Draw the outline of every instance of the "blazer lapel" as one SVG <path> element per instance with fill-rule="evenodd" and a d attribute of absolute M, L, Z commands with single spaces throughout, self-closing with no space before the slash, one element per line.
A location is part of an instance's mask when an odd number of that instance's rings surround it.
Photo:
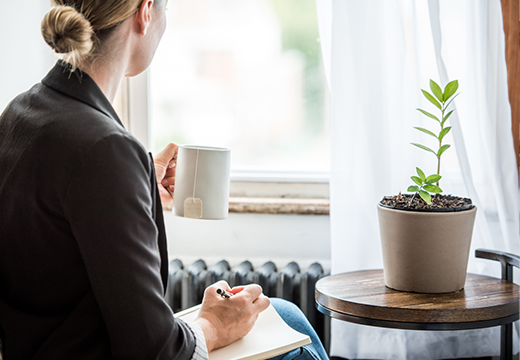
<path fill-rule="evenodd" d="M 108 100 L 101 90 L 91 77 L 87 74 L 78 69 L 72 73 L 69 70 L 70 65 L 60 60 L 55 65 L 42 80 L 43 84 L 65 95 L 87 104 L 98 110 L 114 120 L 124 127 L 117 114 Z"/>
<path fill-rule="evenodd" d="M 166 294 L 166 292 L 168 281 L 169 269 L 167 245 L 166 233 L 165 229 L 162 206 L 156 178 L 152 153 L 149 153 L 151 168 L 152 169 L 150 178 L 151 184 L 153 204 L 153 215 L 158 231 L 158 243 L 161 260 L 161 276 L 163 284 L 164 294 Z"/>

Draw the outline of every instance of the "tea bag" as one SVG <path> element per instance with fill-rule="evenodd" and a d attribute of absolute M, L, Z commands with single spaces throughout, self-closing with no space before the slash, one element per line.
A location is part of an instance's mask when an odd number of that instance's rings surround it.
<path fill-rule="evenodd" d="M 184 217 L 189 218 L 199 219 L 202 218 L 202 200 L 199 198 L 187 198 L 184 203 Z"/>

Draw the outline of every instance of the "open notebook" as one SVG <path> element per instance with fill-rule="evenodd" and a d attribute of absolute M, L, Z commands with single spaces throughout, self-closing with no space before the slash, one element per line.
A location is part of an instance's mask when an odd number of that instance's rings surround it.
<path fill-rule="evenodd" d="M 209 355 L 209 360 L 261 360 L 270 358 L 311 343 L 309 336 L 300 333 L 288 326 L 271 305 L 267 309 L 260 314 L 252 330 L 244 337 L 225 347 L 211 351 Z M 176 312 L 175 316 L 185 321 L 191 321 L 196 318 L 200 305 L 199 305 L 177 313 Z"/>

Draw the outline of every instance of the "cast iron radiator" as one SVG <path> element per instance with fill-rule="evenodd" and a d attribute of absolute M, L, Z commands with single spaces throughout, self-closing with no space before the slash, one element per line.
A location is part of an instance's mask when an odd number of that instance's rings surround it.
<path fill-rule="evenodd" d="M 323 268 L 319 263 L 314 263 L 301 273 L 300 266 L 295 262 L 291 262 L 284 267 L 278 270 L 275 264 L 270 261 L 255 269 L 250 261 L 244 261 L 232 269 L 225 259 L 208 268 L 204 260 L 198 260 L 185 268 L 181 260 L 177 259 L 170 262 L 168 285 L 165 299 L 175 313 L 182 310 L 201 303 L 204 291 L 206 287 L 220 280 L 226 280 L 231 287 L 238 285 L 243 285 L 254 283 L 262 286 L 264 294 L 270 297 L 276 297 L 288 300 L 298 305 L 315 329 L 327 349 L 330 337 L 330 319 L 317 311 L 315 306 L 314 291 L 316 282 L 325 275 Z"/>

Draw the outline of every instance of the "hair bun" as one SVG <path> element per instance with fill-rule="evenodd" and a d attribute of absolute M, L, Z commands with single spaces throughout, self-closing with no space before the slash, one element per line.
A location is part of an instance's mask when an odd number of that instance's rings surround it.
<path fill-rule="evenodd" d="M 56 6 L 51 9 L 44 17 L 42 21 L 41 28 L 42 34 L 45 41 L 55 52 L 64 54 L 75 53 L 81 56 L 88 54 L 91 50 L 93 45 L 92 36 L 94 32 L 90 23 L 85 17 L 74 8 L 70 6 Z"/>

